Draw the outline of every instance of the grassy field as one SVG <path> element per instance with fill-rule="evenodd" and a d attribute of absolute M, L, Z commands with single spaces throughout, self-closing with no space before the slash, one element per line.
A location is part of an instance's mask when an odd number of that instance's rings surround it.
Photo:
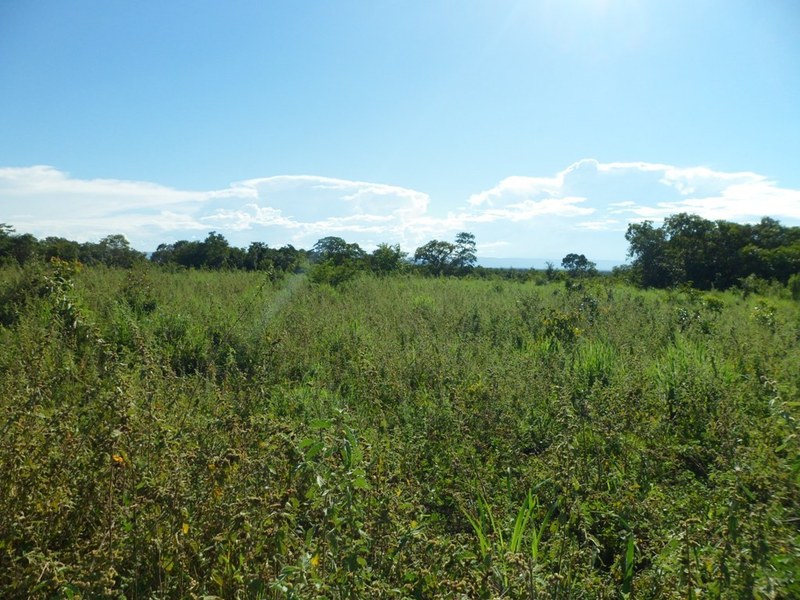
<path fill-rule="evenodd" d="M 302 274 L 278 280 L 241 272 L 84 269 L 60 263 L 0 271 L 0 595 L 4 598 L 498 598 L 800 598 L 800 305 L 785 295 L 642 291 L 598 279 L 578 286 L 469 279 L 361 276 L 337 288 L 313 284 Z"/>

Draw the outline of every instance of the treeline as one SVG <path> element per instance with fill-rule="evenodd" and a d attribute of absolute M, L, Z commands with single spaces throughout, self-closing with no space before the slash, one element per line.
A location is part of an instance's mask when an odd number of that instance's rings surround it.
<path fill-rule="evenodd" d="M 629 244 L 628 256 L 633 259 L 631 264 L 618 270 L 629 274 L 632 280 L 644 287 L 667 288 L 685 284 L 701 289 L 726 289 L 740 284 L 743 279 L 753 276 L 786 284 L 792 276 L 800 273 L 800 227 L 787 227 L 766 216 L 758 224 L 740 224 L 722 220 L 710 221 L 695 215 L 681 213 L 666 218 L 661 227 L 654 227 L 651 221 L 629 225 L 625 236 Z"/>
<path fill-rule="evenodd" d="M 203 242 L 182 240 L 168 244 L 160 244 L 150 256 L 133 249 L 122 234 L 109 235 L 98 242 L 79 243 L 59 237 L 48 237 L 40 241 L 31 234 L 16 234 L 11 226 L 0 223 L 0 263 L 16 263 L 22 265 L 31 260 L 56 258 L 91 265 L 101 264 L 126 268 L 147 261 L 160 265 L 202 269 L 236 269 L 288 273 L 308 269 L 312 280 L 336 285 L 364 271 L 383 275 L 411 270 L 433 276 L 485 275 L 496 270 L 477 267 L 475 235 L 468 232 L 458 233 L 453 242 L 434 239 L 417 248 L 411 256 L 398 245 L 383 243 L 370 253 L 340 237 L 330 236 L 322 238 L 309 251 L 288 245 L 273 249 L 263 242 L 252 242 L 246 249 L 231 246 L 222 234 L 211 231 Z M 757 224 L 740 224 L 722 220 L 710 221 L 695 215 L 681 213 L 666 218 L 661 228 L 648 221 L 629 225 L 625 237 L 629 244 L 628 254 L 632 263 L 615 268 L 615 274 L 643 287 L 668 288 L 687 284 L 700 289 L 725 289 L 740 285 L 748 277 L 785 284 L 800 278 L 800 227 L 787 227 L 766 216 Z M 562 261 L 563 276 L 580 277 L 597 275 L 596 265 L 581 254 L 570 253 Z M 550 281 L 559 275 L 550 263 L 545 274 Z"/>
<path fill-rule="evenodd" d="M 294 272 L 310 267 L 311 277 L 316 281 L 337 284 L 349 279 L 359 272 L 370 271 L 381 275 L 413 269 L 432 275 L 463 275 L 471 272 L 477 262 L 475 236 L 467 232 L 458 233 L 454 242 L 432 240 L 416 250 L 412 258 L 397 245 L 382 243 L 370 254 L 355 243 L 350 243 L 339 237 L 331 236 L 322 238 L 309 250 L 297 249 L 291 245 L 273 249 L 263 242 L 252 242 L 246 249 L 232 246 L 223 235 L 213 231 L 202 241 L 179 240 L 173 243 L 161 243 L 149 257 L 144 253 L 133 249 L 122 234 L 109 235 L 96 243 L 81 243 L 58 237 L 50 237 L 40 240 L 30 234 L 16 234 L 11 226 L 0 223 L 0 264 L 15 263 L 21 265 L 33 260 L 49 260 L 56 258 L 66 261 L 77 261 L 86 265 L 102 265 L 127 268 L 148 261 L 157 265 L 197 269 L 267 271 L 278 273 Z"/>
<path fill-rule="evenodd" d="M 271 248 L 264 242 L 254 242 L 246 249 L 231 246 L 221 234 L 210 232 L 204 241 L 190 241 L 182 240 L 169 244 L 160 244 L 148 259 L 147 254 L 133 249 L 127 239 L 121 234 L 108 235 L 96 243 L 90 242 L 81 243 L 59 237 L 48 237 L 40 240 L 30 234 L 16 234 L 11 226 L 0 223 L 0 263 L 15 263 L 23 265 L 32 260 L 49 260 L 56 258 L 69 262 L 76 261 L 89 266 L 98 265 L 127 268 L 149 261 L 156 264 L 199 269 L 234 269 L 290 272 L 299 268 L 306 260 L 307 252 L 289 245 L 279 248 Z"/>
<path fill-rule="evenodd" d="M 133 249 L 123 235 L 117 234 L 106 236 L 97 243 L 89 242 L 81 243 L 60 237 L 48 237 L 41 240 L 30 234 L 15 234 L 13 227 L 0 222 L 0 264 L 15 263 L 22 265 L 33 260 L 48 260 L 56 258 L 66 261 L 78 261 L 86 265 L 96 265 L 100 264 L 128 268 L 139 262 L 146 261 L 146 254 Z"/>
<path fill-rule="evenodd" d="M 339 237 L 330 236 L 321 239 L 313 246 L 310 256 L 313 266 L 311 273 L 312 279 L 319 282 L 338 284 L 351 278 L 360 271 L 370 271 L 379 275 L 400 272 L 413 268 L 422 273 L 436 276 L 447 275 L 466 275 L 474 269 L 477 261 L 475 236 L 468 232 L 462 232 L 456 235 L 454 243 L 434 239 L 417 248 L 412 259 L 397 244 L 393 245 L 382 243 L 371 253 L 364 251 L 357 243 L 349 243 Z"/>
<path fill-rule="evenodd" d="M 278 248 L 270 248 L 265 242 L 252 242 L 247 249 L 231 246 L 223 235 L 211 231 L 204 241 L 189 241 L 183 240 L 170 244 L 160 244 L 150 258 L 153 263 L 164 265 L 175 265 L 188 268 L 223 269 L 241 269 L 253 271 L 269 271 L 292 272 L 298 269 L 305 261 L 307 252 L 288 245 Z"/>

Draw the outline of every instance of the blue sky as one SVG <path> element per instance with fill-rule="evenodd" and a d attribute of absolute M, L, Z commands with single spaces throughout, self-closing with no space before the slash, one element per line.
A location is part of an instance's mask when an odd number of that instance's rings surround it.
<path fill-rule="evenodd" d="M 120 232 L 142 251 L 179 239 L 201 239 L 213 229 L 241 247 L 253 241 L 309 247 L 324 235 L 338 235 L 369 248 L 380 242 L 400 243 L 409 252 L 429 239 L 452 239 L 459 230 L 475 232 L 481 256 L 560 258 L 569 252 L 585 253 L 590 259 L 623 261 L 627 223 L 687 211 L 710 218 L 752 222 L 765 215 L 800 226 L 800 5 L 791 0 L 727 1 L 562 0 L 174 1 L 3 0 L 0 9 L 0 220 L 23 232 L 89 241 Z"/>

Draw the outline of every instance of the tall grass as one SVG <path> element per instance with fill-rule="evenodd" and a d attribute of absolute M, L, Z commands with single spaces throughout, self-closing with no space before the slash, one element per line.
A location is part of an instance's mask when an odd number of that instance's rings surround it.
<path fill-rule="evenodd" d="M 257 274 L 82 269 L 59 263 L 0 273 L 0 594 L 4 597 L 219 597 L 225 598 L 486 597 L 790 597 L 800 594 L 800 557 L 797 417 L 800 382 L 800 310 L 790 298 L 641 291 L 600 282 L 583 288 L 481 280 L 360 277 L 332 288 L 296 276 L 275 282 Z"/>

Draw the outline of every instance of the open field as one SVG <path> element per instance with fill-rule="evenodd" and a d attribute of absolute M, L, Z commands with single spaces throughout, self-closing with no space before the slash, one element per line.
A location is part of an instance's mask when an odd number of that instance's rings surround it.
<path fill-rule="evenodd" d="M 49 597 L 395 598 L 784 598 L 800 596 L 800 303 L 778 294 L 643 291 L 598 279 L 579 285 L 444 278 L 360 276 L 336 288 L 313 284 L 302 274 L 275 280 L 258 273 L 77 268 L 59 262 L 0 272 L 0 597 Z"/>

